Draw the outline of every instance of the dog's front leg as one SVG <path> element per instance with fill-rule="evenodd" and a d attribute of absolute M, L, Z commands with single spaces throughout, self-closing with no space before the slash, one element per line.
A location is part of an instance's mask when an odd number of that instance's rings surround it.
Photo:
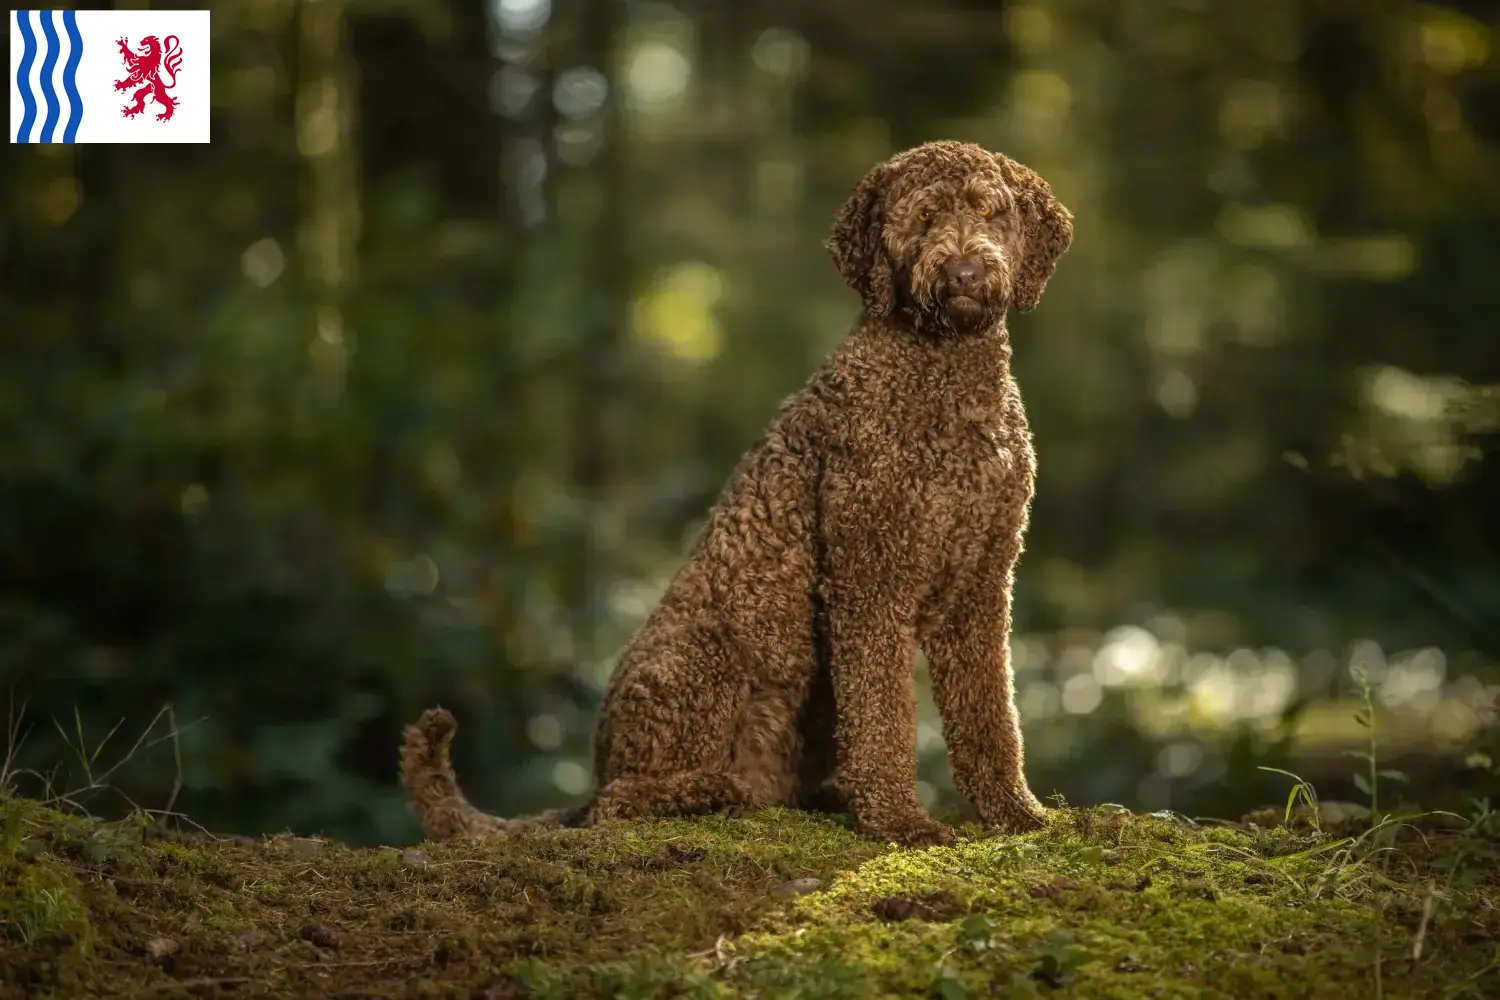
<path fill-rule="evenodd" d="M 1010 833 L 1038 829 L 1046 823 L 1046 812 L 1030 790 L 1023 773 L 1022 735 L 1015 705 L 1009 657 L 1012 575 L 1022 547 L 1020 534 L 1009 534 L 993 542 L 963 590 L 947 598 L 943 613 L 922 640 L 929 661 L 935 701 L 941 717 L 956 787 L 974 806 L 986 826 Z"/>
<path fill-rule="evenodd" d="M 916 642 L 915 616 L 921 576 L 909 570 L 915 560 L 903 537 L 911 521 L 872 516 L 869 492 L 842 492 L 835 488 L 825 498 L 826 551 L 822 592 L 834 703 L 838 785 L 861 833 L 873 838 L 915 847 L 954 842 L 954 831 L 931 818 L 916 793 L 916 703 L 913 671 Z"/>
<path fill-rule="evenodd" d="M 831 671 L 837 719 L 838 782 L 861 833 L 873 838 L 915 847 L 954 842 L 952 829 L 932 819 L 916 794 L 916 704 L 913 673 L 916 628 L 905 623 L 890 607 L 877 607 L 846 594 L 844 601 L 832 600 L 829 612 Z"/>

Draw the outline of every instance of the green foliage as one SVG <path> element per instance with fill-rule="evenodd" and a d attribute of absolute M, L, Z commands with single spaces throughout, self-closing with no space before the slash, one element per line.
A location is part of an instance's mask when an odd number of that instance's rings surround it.
<path fill-rule="evenodd" d="M 1315 789 L 1311 784 L 1292 772 L 1277 768 L 1263 767 L 1259 770 L 1284 775 L 1293 779 L 1294 783 L 1288 795 L 1282 819 L 1283 823 L 1290 824 L 1294 813 L 1300 802 L 1305 808 L 1314 829 L 1321 829 L 1321 818 Z"/>
<path fill-rule="evenodd" d="M 0 942 L 2 951 L 41 947 L 77 957 L 91 942 L 93 928 L 81 898 L 79 882 L 68 866 L 42 856 L 41 845 L 33 836 L 40 821 L 52 817 L 25 801 L 0 800 Z"/>

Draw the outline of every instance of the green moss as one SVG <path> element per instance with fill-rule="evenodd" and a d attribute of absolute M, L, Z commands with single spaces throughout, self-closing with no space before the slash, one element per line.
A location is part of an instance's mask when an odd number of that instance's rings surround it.
<path fill-rule="evenodd" d="M 170 833 L 147 823 L 97 824 L 12 799 L 0 803 L 0 918 L 17 963 L 8 963 L 0 995 L 71 997 L 131 993 L 303 997 L 756 997 L 800 1000 L 890 997 L 1056 996 L 1079 997 L 1454 997 L 1496 995 L 1500 894 L 1493 872 L 1443 865 L 1484 846 L 1458 832 L 1388 830 L 1355 844 L 1303 830 L 1201 826 L 1107 809 L 1058 811 L 1049 829 L 1023 837 L 969 840 L 951 848 L 906 852 L 858 838 L 840 820 L 775 809 L 742 821 L 717 818 L 626 824 L 500 840 L 361 851 L 302 837 L 230 842 Z"/>
<path fill-rule="evenodd" d="M 87 912 L 79 899 L 76 882 L 70 875 L 46 864 L 29 864 L 17 871 L 9 869 L 0 878 L 6 885 L 0 892 L 0 916 L 6 938 L 24 946 L 53 938 L 85 944 L 90 929 Z"/>
<path fill-rule="evenodd" d="M 0 953 L 6 956 L 0 964 L 0 993 L 34 991 L 38 984 L 75 983 L 79 966 L 86 960 L 95 936 L 76 873 L 66 861 L 49 853 L 41 836 L 55 825 L 56 815 L 25 800 L 0 801 Z"/>

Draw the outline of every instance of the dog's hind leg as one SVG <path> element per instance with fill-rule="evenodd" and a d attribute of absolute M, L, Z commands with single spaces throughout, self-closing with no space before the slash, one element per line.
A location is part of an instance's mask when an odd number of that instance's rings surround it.
<path fill-rule="evenodd" d="M 599 791 L 587 815 L 586 823 L 591 824 L 608 820 L 720 813 L 736 817 L 757 807 L 756 797 L 749 783 L 737 775 L 726 771 L 698 770 L 662 776 L 631 776 L 616 778 Z"/>
<path fill-rule="evenodd" d="M 745 811 L 764 804 L 756 782 L 733 766 L 736 737 L 744 722 L 752 677 L 746 651 L 729 637 L 723 624 L 711 621 L 680 625 L 660 625 L 642 634 L 621 663 L 601 717 L 597 753 L 599 791 L 588 814 L 589 822 L 620 818 Z"/>

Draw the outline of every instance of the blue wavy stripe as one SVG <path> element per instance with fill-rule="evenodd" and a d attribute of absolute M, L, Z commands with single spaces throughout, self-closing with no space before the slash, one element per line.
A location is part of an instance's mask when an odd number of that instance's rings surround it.
<path fill-rule="evenodd" d="M 40 142 L 51 143 L 54 130 L 60 117 L 60 102 L 51 78 L 57 63 L 59 43 L 53 19 L 53 10 L 47 9 L 39 12 L 46 48 L 44 60 L 41 68 L 39 81 L 47 111 L 42 127 Z"/>
<path fill-rule="evenodd" d="M 70 104 L 69 118 L 64 128 L 63 143 L 74 143 L 83 117 L 84 107 L 76 85 L 76 74 L 83 50 L 83 43 L 76 24 L 76 12 L 70 9 L 62 12 L 63 23 L 70 42 L 70 51 L 63 73 L 63 85 Z"/>
<path fill-rule="evenodd" d="M 23 51 L 16 78 L 17 88 L 23 104 L 23 114 L 16 138 L 17 142 L 29 142 L 31 129 L 36 117 L 36 102 L 29 83 L 29 76 L 36 56 L 36 40 L 30 24 L 30 11 L 18 10 L 15 14 L 17 25 L 23 41 Z"/>

